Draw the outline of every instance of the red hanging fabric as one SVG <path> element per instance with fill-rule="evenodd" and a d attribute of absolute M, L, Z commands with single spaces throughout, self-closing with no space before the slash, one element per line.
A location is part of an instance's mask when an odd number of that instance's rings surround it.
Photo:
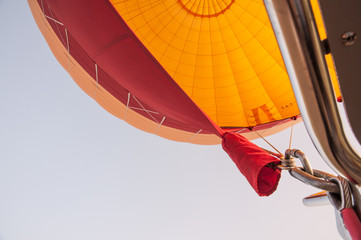
<path fill-rule="evenodd" d="M 240 135 L 234 133 L 228 132 L 223 135 L 223 139 L 222 144 L 223 148 L 228 154 L 251 185 L 259 196 L 268 196 L 273 193 L 276 189 L 281 175 L 281 170 L 269 167 L 270 164 L 275 163 L 279 163 L 280 161 L 263 150 L 256 145 L 252 143 L 244 137 Z"/>
<path fill-rule="evenodd" d="M 361 222 L 354 210 L 353 208 L 349 208 L 342 210 L 341 215 L 343 219 L 345 227 L 346 227 L 350 234 L 353 240 L 361 240 Z"/>

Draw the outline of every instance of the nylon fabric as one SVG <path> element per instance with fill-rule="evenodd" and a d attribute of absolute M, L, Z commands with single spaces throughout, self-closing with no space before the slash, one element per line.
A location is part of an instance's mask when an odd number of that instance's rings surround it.
<path fill-rule="evenodd" d="M 345 226 L 349 232 L 353 240 L 361 240 L 361 222 L 359 218 L 353 208 L 349 208 L 342 210 L 341 215 Z"/>
<path fill-rule="evenodd" d="M 69 44 L 72 56 L 82 53 L 77 60 L 95 77 L 95 62 L 98 67 L 99 77 L 99 84 L 125 104 L 127 103 L 128 93 L 135 97 L 141 104 L 131 98 L 137 108 L 141 108 L 143 104 L 148 112 L 142 110 L 136 111 L 148 118 L 160 123 L 163 117 L 167 117 L 163 125 L 190 132 L 195 134 L 200 130 L 204 133 L 221 136 L 219 127 L 190 99 L 157 62 L 147 49 L 142 45 L 108 1 L 96 0 L 57 0 L 52 1 L 46 0 L 38 0 L 39 5 L 44 5 L 46 13 L 64 25 L 59 26 L 51 20 L 50 22 L 60 39 L 65 39 L 63 27 L 66 28 L 70 39 Z M 149 111 L 157 113 L 154 118 L 150 116 Z"/>
<path fill-rule="evenodd" d="M 275 169 L 268 167 L 271 164 L 276 164 L 280 162 L 278 159 L 272 156 L 260 148 L 256 145 L 252 143 L 242 136 L 232 133 L 224 133 L 222 143 L 223 148 L 228 154 L 241 172 L 246 178 L 250 184 L 259 196 L 268 196 L 274 192 L 277 188 L 281 176 L 281 172 L 279 169 Z"/>
<path fill-rule="evenodd" d="M 215 1 L 197 0 L 184 1 L 180 0 L 136 0 L 132 1 L 110 0 L 120 15 L 139 39 L 169 74 L 203 111 L 217 124 L 222 127 L 245 127 L 254 126 L 298 115 L 299 112 L 280 52 L 262 0 L 219 0 Z M 326 38 L 320 11 L 316 0 L 312 0 L 320 33 L 322 38 Z M 331 77 L 335 86 L 337 86 L 337 80 L 331 57 L 327 54 L 326 58 L 330 68 Z"/>
<path fill-rule="evenodd" d="M 296 116 L 299 112 L 277 43 L 265 9 L 262 0 L 214 1 L 197 0 L 187 1 L 167 0 L 163 1 L 153 0 L 141 0 L 129 1 L 111 0 L 112 4 L 134 33 L 168 73 L 204 112 L 218 125 L 222 127 L 248 127 Z"/>

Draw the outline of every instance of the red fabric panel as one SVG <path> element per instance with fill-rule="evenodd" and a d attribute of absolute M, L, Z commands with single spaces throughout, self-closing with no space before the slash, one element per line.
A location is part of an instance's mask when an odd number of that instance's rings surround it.
<path fill-rule="evenodd" d="M 282 172 L 278 169 L 274 169 L 266 166 L 271 163 L 276 163 L 280 162 L 278 159 L 270 155 L 266 152 L 254 144 L 249 141 L 244 137 L 233 133 L 225 133 L 223 137 L 222 145 L 224 150 L 225 150 L 254 189 L 260 196 L 268 196 L 273 193 L 276 189 Z"/>
<path fill-rule="evenodd" d="M 348 209 L 344 209 L 341 213 L 344 223 L 345 226 L 349 232 L 353 240 L 361 240 L 361 224 L 360 220 L 357 215 L 353 208 L 346 208 Z"/>
<path fill-rule="evenodd" d="M 59 35 L 59 28 L 65 27 L 70 37 L 69 45 L 71 49 L 70 54 L 85 52 L 82 59 L 76 59 L 84 68 L 92 71 L 94 76 L 94 64 L 98 64 L 99 73 L 104 73 L 110 78 L 99 77 L 99 84 L 124 103 L 128 96 L 119 96 L 115 93 L 129 92 L 150 110 L 159 113 L 160 119 L 164 116 L 166 117 L 163 125 L 195 133 L 202 129 L 202 133 L 211 133 L 221 136 L 219 127 L 210 120 L 183 91 L 135 36 L 115 10 L 108 0 L 43 0 L 39 0 L 40 7 L 43 3 L 47 14 L 65 25 L 52 25 L 54 29 Z M 151 119 L 145 111 L 138 112 Z M 60 37 L 64 41 L 64 30 Z M 65 47 L 66 42 L 62 41 Z"/>

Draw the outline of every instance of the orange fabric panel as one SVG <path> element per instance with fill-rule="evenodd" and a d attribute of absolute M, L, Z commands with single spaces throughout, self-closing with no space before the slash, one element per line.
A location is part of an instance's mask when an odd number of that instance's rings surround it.
<path fill-rule="evenodd" d="M 201 109 L 215 122 L 221 127 L 234 126 L 253 126 L 298 115 L 299 112 L 282 58 L 262 0 L 217 0 L 213 1 L 197 0 L 166 0 L 162 1 L 152 0 L 141 0 L 130 1 L 110 0 L 120 15 L 146 47 L 173 78 Z M 312 1 L 322 40 L 326 37 L 321 14 L 318 7 L 317 0 Z M 331 56 L 327 54 L 326 58 L 337 97 L 340 93 Z"/>
<path fill-rule="evenodd" d="M 279 49 L 262 0 L 233 0 L 215 1 L 193 0 L 189 1 L 175 0 L 158 1 L 154 0 L 141 0 L 130 1 L 110 0 L 119 14 L 142 42 L 164 68 L 201 109 L 214 121 L 221 127 L 239 126 L 244 127 L 253 126 L 291 117 L 299 114 L 297 106 Z"/>

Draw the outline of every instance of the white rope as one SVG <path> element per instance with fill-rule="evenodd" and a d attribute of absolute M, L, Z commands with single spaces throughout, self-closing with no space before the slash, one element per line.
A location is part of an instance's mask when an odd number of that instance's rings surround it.
<path fill-rule="evenodd" d="M 64 24 L 59 21 L 55 20 L 54 14 L 53 14 L 50 6 L 48 6 L 49 10 L 49 12 L 51 15 L 51 17 L 44 14 L 45 17 L 57 23 L 65 28 Z M 57 24 L 56 27 L 60 35 L 61 40 L 64 44 L 64 45 L 66 44 L 64 39 L 62 35 L 58 26 Z"/>
<path fill-rule="evenodd" d="M 65 27 L 65 31 L 67 43 L 67 47 L 68 57 L 69 57 L 70 50 L 69 43 L 68 32 L 66 28 Z"/>
<path fill-rule="evenodd" d="M 123 116 L 123 119 L 125 119 L 125 117 L 126 117 L 129 106 L 130 98 L 131 95 L 129 91 L 128 93 L 128 96 L 126 108 Z"/>
<path fill-rule="evenodd" d="M 203 130 L 201 129 L 193 135 L 191 136 L 191 140 Z"/>
<path fill-rule="evenodd" d="M 258 136 L 259 134 L 259 138 L 260 137 L 268 144 L 276 151 L 281 155 L 283 156 L 283 154 L 269 142 L 262 136 L 256 131 L 255 132 Z"/>
<path fill-rule="evenodd" d="M 133 94 L 133 98 L 135 99 L 145 112 L 147 112 L 150 117 L 154 119 L 153 120 L 157 122 L 158 123 L 160 122 L 156 120 L 149 112 L 149 110 L 146 110 L 143 106 Z"/>
<path fill-rule="evenodd" d="M 64 26 L 64 24 L 56 20 L 55 19 L 44 14 L 45 17 L 63 26 Z"/>
<path fill-rule="evenodd" d="M 96 87 L 94 97 L 95 99 L 97 95 L 98 85 L 98 66 L 95 62 L 95 71 L 96 77 L 95 75 L 96 79 Z"/>
<path fill-rule="evenodd" d="M 290 136 L 289 145 L 289 149 L 291 149 L 291 145 L 292 141 L 293 132 L 294 120 L 292 120 L 291 132 Z"/>
<path fill-rule="evenodd" d="M 67 44 L 67 68 L 68 72 L 70 68 L 70 47 L 69 43 L 68 32 L 66 28 L 65 29 L 66 38 Z"/>
<path fill-rule="evenodd" d="M 139 108 L 135 107 L 131 107 L 131 106 L 128 108 L 141 111 L 149 112 L 147 113 L 160 114 L 157 112 L 153 111 Z"/>
<path fill-rule="evenodd" d="M 157 128 L 156 133 L 158 132 L 160 128 L 166 117 L 164 116 L 160 123 L 159 124 Z"/>
<path fill-rule="evenodd" d="M 41 0 L 42 9 L 44 16 L 45 14 L 44 7 L 43 0 Z"/>

